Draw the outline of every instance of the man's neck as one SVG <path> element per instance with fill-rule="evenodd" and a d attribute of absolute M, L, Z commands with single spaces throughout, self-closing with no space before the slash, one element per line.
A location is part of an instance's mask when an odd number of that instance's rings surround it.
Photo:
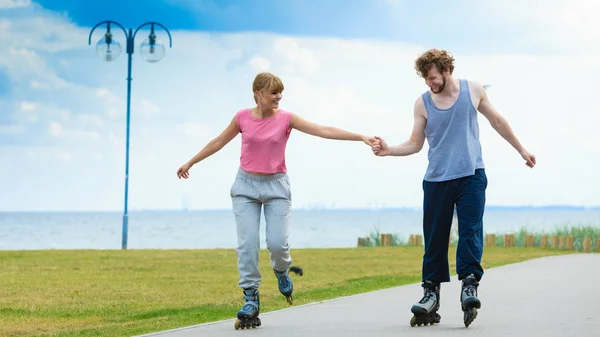
<path fill-rule="evenodd" d="M 447 77 L 447 81 L 443 91 L 436 95 L 447 97 L 456 97 L 460 91 L 460 84 L 459 80 L 456 79 L 451 76 Z"/>

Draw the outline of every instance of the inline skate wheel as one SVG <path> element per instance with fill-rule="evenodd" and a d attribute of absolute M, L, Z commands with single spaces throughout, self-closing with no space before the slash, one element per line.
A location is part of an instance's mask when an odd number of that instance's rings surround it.
<path fill-rule="evenodd" d="M 244 329 L 256 328 L 262 325 L 261 324 L 260 318 L 256 317 L 256 318 L 248 320 L 243 320 L 237 319 L 234 324 L 234 326 L 235 330 Z"/>
<path fill-rule="evenodd" d="M 478 313 L 476 308 L 472 308 L 465 311 L 464 316 L 464 321 L 465 327 L 469 327 L 470 324 L 474 321 L 477 316 Z"/>

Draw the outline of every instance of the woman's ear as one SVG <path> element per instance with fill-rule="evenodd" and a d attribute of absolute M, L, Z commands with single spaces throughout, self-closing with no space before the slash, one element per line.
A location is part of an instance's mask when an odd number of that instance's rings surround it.
<path fill-rule="evenodd" d="M 254 96 L 257 103 L 257 104 L 261 104 L 264 100 L 264 98 L 261 91 L 255 91 Z"/>

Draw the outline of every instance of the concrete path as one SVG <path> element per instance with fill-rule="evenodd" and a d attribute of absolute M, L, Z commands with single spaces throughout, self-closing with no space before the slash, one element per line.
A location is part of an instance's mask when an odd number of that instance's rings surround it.
<path fill-rule="evenodd" d="M 213 337 L 228 336 L 309 337 L 318 336 L 336 337 L 363 336 L 373 337 L 378 336 L 474 336 L 497 337 L 526 336 L 562 337 L 573 336 L 600 336 L 600 291 L 596 288 L 600 280 L 600 254 L 579 254 L 564 256 L 547 257 L 487 270 L 479 288 L 479 297 L 482 302 L 478 317 L 468 328 L 464 327 L 459 301 L 460 285 L 455 276 L 450 283 L 441 284 L 441 323 L 433 326 L 410 327 L 409 322 L 411 317 L 410 308 L 422 295 L 421 284 L 414 284 L 306 305 L 293 307 L 275 312 L 261 313 L 262 327 L 249 330 L 234 330 L 234 319 L 151 334 L 143 336 L 176 337 L 207 336 Z"/>

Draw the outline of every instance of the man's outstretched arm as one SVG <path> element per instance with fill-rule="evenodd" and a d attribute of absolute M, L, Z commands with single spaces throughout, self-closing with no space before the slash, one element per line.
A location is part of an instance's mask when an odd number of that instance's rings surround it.
<path fill-rule="evenodd" d="M 414 123 L 412 132 L 408 140 L 400 144 L 393 146 L 388 146 L 386 142 L 379 137 L 375 137 L 381 142 L 379 144 L 374 146 L 373 149 L 374 154 L 378 156 L 405 156 L 417 153 L 422 149 L 425 139 L 425 133 L 424 133 L 427 121 L 426 117 L 424 104 L 420 96 L 415 103 L 414 110 Z"/>
<path fill-rule="evenodd" d="M 519 153 L 526 162 L 526 165 L 532 168 L 535 166 L 536 162 L 535 156 L 528 152 L 519 141 L 506 119 L 493 107 L 487 94 L 482 85 L 477 84 L 476 86 L 481 98 L 478 107 L 479 112 L 486 117 L 492 127 Z"/>

